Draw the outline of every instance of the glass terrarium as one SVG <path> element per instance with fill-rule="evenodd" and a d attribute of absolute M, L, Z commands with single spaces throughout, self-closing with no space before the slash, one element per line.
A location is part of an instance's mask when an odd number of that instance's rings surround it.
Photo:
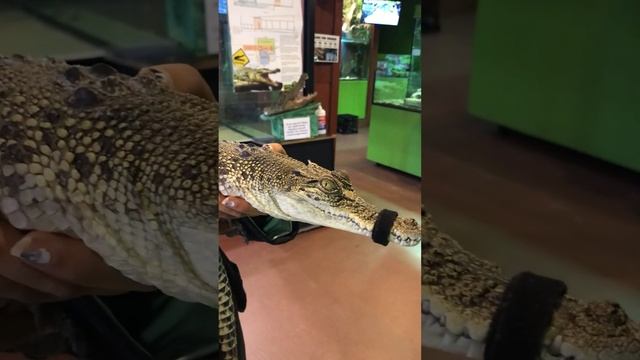
<path fill-rule="evenodd" d="M 404 102 L 404 106 L 421 109 L 421 86 L 422 82 L 421 69 L 421 21 L 416 21 L 412 49 L 411 60 L 411 64 L 407 86 L 407 91 Z"/>
<path fill-rule="evenodd" d="M 373 103 L 379 105 L 386 105 L 405 108 L 409 110 L 421 111 L 421 38 L 420 29 L 421 23 L 419 17 L 415 21 L 414 35 L 410 54 L 378 54 L 374 90 L 374 96 Z"/>
<path fill-rule="evenodd" d="M 364 43 L 346 39 L 343 36 L 341 43 L 340 80 L 366 80 L 368 77 L 369 69 L 370 43 Z"/>
<path fill-rule="evenodd" d="M 224 61 L 220 62 L 219 103 L 219 136 L 220 140 L 245 141 L 251 141 L 261 143 L 281 142 L 287 140 L 283 133 L 283 120 L 308 118 L 309 124 L 309 137 L 301 137 L 296 139 L 303 140 L 318 136 L 316 111 L 318 103 L 314 101 L 298 109 L 289 109 L 285 111 L 278 111 L 270 115 L 264 114 L 268 107 L 272 107 L 282 101 L 285 92 L 290 91 L 295 82 L 281 83 L 282 87 L 277 89 L 269 88 L 252 88 L 248 90 L 239 90 L 235 76 L 239 68 L 234 68 L 233 61 Z M 228 14 L 221 12 L 219 16 L 221 41 L 220 54 L 222 59 L 232 59 L 231 38 L 231 33 Z M 306 84 L 310 84 L 308 78 Z"/>
<path fill-rule="evenodd" d="M 343 4 L 343 20 L 341 42 L 340 80 L 367 80 L 369 73 L 369 68 L 372 26 L 368 24 L 361 23 L 362 5 L 362 0 L 345 0 Z"/>

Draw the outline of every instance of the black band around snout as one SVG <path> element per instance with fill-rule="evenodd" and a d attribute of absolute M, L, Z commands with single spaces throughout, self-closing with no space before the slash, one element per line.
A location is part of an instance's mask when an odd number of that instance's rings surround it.
<path fill-rule="evenodd" d="M 567 291 L 567 285 L 561 281 L 541 276 L 528 272 L 524 272 L 513 277 L 507 286 L 497 310 L 491 322 L 487 339 L 484 355 L 484 360 L 535 360 L 539 358 L 542 348 L 545 334 L 552 322 L 553 315 L 560 305 L 563 298 Z"/>
<path fill-rule="evenodd" d="M 379 213 L 373 228 L 371 238 L 372 236 L 373 241 L 381 245 L 386 246 L 389 242 L 389 236 L 391 232 L 392 227 L 395 221 L 398 216 L 398 213 L 394 211 L 386 209 L 384 209 Z"/>

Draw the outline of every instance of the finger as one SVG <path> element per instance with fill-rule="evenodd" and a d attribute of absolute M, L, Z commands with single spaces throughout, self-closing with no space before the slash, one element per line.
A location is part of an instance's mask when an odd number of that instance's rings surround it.
<path fill-rule="evenodd" d="M 25 303 L 32 304 L 55 301 L 59 299 L 51 294 L 47 294 L 33 289 L 3 277 L 0 277 L 0 288 L 2 291 L 2 298 L 12 300 L 19 301 Z"/>
<path fill-rule="evenodd" d="M 282 145 L 278 143 L 270 143 L 265 145 L 272 151 L 283 154 L 287 155 L 286 151 Z"/>
<path fill-rule="evenodd" d="M 97 287 L 105 289 L 130 291 L 139 290 L 151 290 L 151 287 L 139 284 L 125 277 L 117 270 L 107 265 L 101 257 L 85 245 L 82 241 L 64 235 L 35 231 L 27 234 L 13 246 L 10 252 L 24 263 L 35 269 L 45 273 L 54 278 L 80 287 Z"/>
<path fill-rule="evenodd" d="M 17 257 L 12 256 L 5 251 L 0 251 L 0 273 L 5 278 L 23 286 L 50 295 L 61 298 L 68 298 L 82 294 L 82 289 L 76 286 L 54 278 L 43 276 L 43 273 L 27 265 Z M 0 236 L 5 244 L 18 243 L 13 239 L 20 239 L 22 234 L 14 228 L 3 223 L 0 227 Z"/>
<path fill-rule="evenodd" d="M 257 216 L 262 214 L 254 208 L 245 200 L 241 198 L 237 197 L 228 197 L 223 200 L 222 204 L 224 208 L 237 213 L 241 214 L 241 216 Z"/>
<path fill-rule="evenodd" d="M 215 97 L 206 82 L 195 67 L 185 64 L 161 64 L 142 69 L 138 74 L 143 74 L 156 71 L 159 72 L 167 78 L 166 81 L 167 85 L 173 90 L 192 94 L 211 101 L 215 101 Z"/>
<path fill-rule="evenodd" d="M 243 214 L 225 206 L 226 205 L 222 205 L 219 210 L 221 218 L 229 220 L 239 218 L 247 216 Z"/>
<path fill-rule="evenodd" d="M 223 204 L 226 198 L 225 196 L 219 193 L 218 195 L 219 213 L 220 218 L 224 219 L 229 220 L 235 219 L 243 216 L 243 215 L 232 209 L 224 205 Z"/>

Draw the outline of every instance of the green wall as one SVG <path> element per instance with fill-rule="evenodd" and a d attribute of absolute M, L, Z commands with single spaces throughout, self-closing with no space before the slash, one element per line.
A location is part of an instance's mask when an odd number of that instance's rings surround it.
<path fill-rule="evenodd" d="M 640 171 L 640 65 L 640 1 L 634 0 L 533 1 L 481 0 L 477 14 L 469 108 L 474 115 L 540 138 L 575 149 L 599 158 Z"/>
<path fill-rule="evenodd" d="M 379 29 L 379 44 L 378 53 L 383 54 L 411 54 L 412 43 L 413 39 L 415 24 L 416 5 L 421 4 L 421 0 L 403 0 L 402 5 L 399 23 L 398 26 L 378 25 Z"/>
<path fill-rule="evenodd" d="M 358 116 L 359 119 L 364 119 L 366 112 L 367 100 L 368 80 L 339 80 L 338 114 L 349 114 Z"/>
<path fill-rule="evenodd" d="M 421 176 L 421 113 L 387 106 L 372 105 L 367 154 L 367 159 L 417 176 Z"/>

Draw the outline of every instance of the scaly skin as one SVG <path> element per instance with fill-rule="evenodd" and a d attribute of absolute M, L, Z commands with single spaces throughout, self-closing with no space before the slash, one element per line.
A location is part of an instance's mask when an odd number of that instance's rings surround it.
<path fill-rule="evenodd" d="M 311 162 L 306 164 L 282 154 L 273 152 L 266 148 L 222 141 L 219 146 L 219 192 L 227 196 L 238 196 L 244 198 L 256 209 L 277 218 L 298 221 L 347 231 L 369 237 L 380 210 L 363 200 L 354 190 L 348 177 L 344 172 L 327 170 Z M 421 229 L 419 223 L 413 219 L 397 218 L 391 230 L 389 240 L 403 246 L 415 246 L 421 242 Z M 224 359 L 235 359 L 235 322 L 232 301 L 227 301 L 220 306 L 220 319 L 225 319 L 220 341 L 228 345 L 229 349 L 225 354 Z M 231 293 L 225 287 L 221 287 L 220 294 Z"/>
<path fill-rule="evenodd" d="M 217 231 L 217 125 L 217 105 L 189 94 L 173 92 L 165 88 L 157 75 L 130 78 L 103 64 L 88 68 L 73 66 L 53 60 L 29 59 L 15 56 L 0 58 L 0 184 L 2 213 L 15 228 L 64 232 L 79 237 L 111 265 L 138 282 L 155 286 L 169 295 L 217 306 L 217 264 L 209 259 L 217 259 L 214 237 Z"/>
<path fill-rule="evenodd" d="M 422 218 L 424 241 L 422 245 L 423 331 L 427 346 L 438 348 L 448 351 L 465 354 L 469 357 L 481 359 L 490 322 L 507 284 L 498 266 L 475 256 L 462 248 L 454 239 L 439 230 L 429 215 Z M 566 296 L 554 317 L 552 325 L 546 334 L 541 359 L 592 360 L 640 360 L 640 326 L 629 318 L 618 304 L 607 302 L 585 302 Z"/>
<path fill-rule="evenodd" d="M 184 300 L 204 303 L 214 307 L 218 305 L 217 193 L 217 105 L 195 96 L 167 90 L 159 74 L 130 78 L 103 64 L 89 67 L 69 66 L 62 61 L 1 56 L 0 61 L 0 214 L 16 228 L 65 233 L 80 238 L 109 264 L 133 280 L 156 287 L 165 293 Z"/>

